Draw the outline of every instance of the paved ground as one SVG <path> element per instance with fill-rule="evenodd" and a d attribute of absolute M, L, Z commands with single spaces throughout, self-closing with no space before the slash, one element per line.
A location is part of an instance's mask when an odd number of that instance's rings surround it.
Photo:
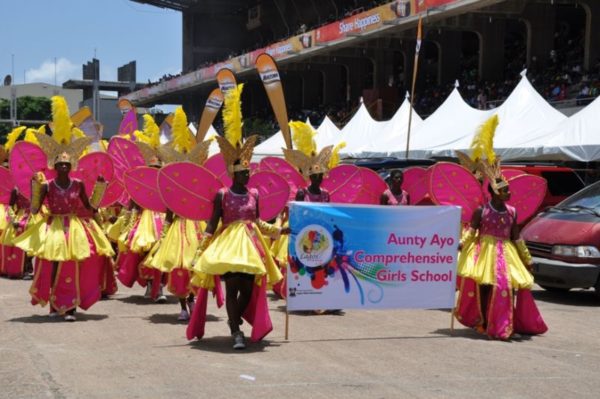
<path fill-rule="evenodd" d="M 122 288 L 114 298 L 99 303 L 73 323 L 52 320 L 46 316 L 48 310 L 28 305 L 28 282 L 0 279 L 0 398 L 255 398 L 482 398 L 598 398 L 600 371 L 600 302 L 590 291 L 578 291 L 567 294 L 552 294 L 539 290 L 534 293 L 550 330 L 546 335 L 516 342 L 489 341 L 458 325 L 451 333 L 449 312 L 432 310 L 372 311 L 348 311 L 342 316 L 329 315 L 313 316 L 294 315 L 290 317 L 290 341 L 284 341 L 283 301 L 270 301 L 275 329 L 264 343 L 252 345 L 244 352 L 233 352 L 228 334 L 225 311 L 210 304 L 206 335 L 202 341 L 188 342 L 185 338 L 185 326 L 177 322 L 178 306 L 175 301 L 162 305 L 150 303 L 142 297 L 143 290 Z"/>

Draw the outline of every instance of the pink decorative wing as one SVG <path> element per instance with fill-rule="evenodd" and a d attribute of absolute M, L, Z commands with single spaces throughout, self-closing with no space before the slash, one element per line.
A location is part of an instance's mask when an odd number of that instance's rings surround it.
<path fill-rule="evenodd" d="M 251 176 L 247 187 L 256 188 L 259 192 L 259 212 L 260 218 L 266 221 L 273 219 L 284 209 L 289 199 L 290 187 L 286 181 L 285 178 L 273 172 L 264 171 L 260 171 Z"/>
<path fill-rule="evenodd" d="M 213 210 L 213 204 L 216 193 L 222 186 L 220 181 L 209 171 L 205 168 L 189 162 L 180 162 L 170 164 L 162 168 L 158 174 L 158 186 L 163 203 L 176 214 L 184 218 L 194 220 L 207 220 L 211 217 Z"/>
<path fill-rule="evenodd" d="M 526 173 L 522 171 L 517 169 L 503 168 L 502 169 L 502 174 L 505 178 L 505 179 L 509 180 L 513 178 L 521 175 L 525 175 Z"/>
<path fill-rule="evenodd" d="M 404 179 L 402 188 L 409 193 L 410 199 L 410 204 L 417 204 L 423 200 L 427 196 L 429 188 L 428 180 L 429 176 L 429 170 L 421 167 L 411 167 L 404 170 Z"/>
<path fill-rule="evenodd" d="M 110 156 L 104 152 L 93 152 L 85 155 L 79 160 L 77 169 L 71 173 L 72 176 L 81 180 L 84 182 L 85 189 L 88 196 L 92 194 L 92 191 L 98 177 L 101 176 L 109 183 L 113 180 L 114 174 L 113 162 Z"/>
<path fill-rule="evenodd" d="M 120 124 L 118 133 L 124 135 L 128 134 L 133 136 L 134 131 L 138 129 L 138 124 L 136 111 L 132 108 L 125 114 Z"/>
<path fill-rule="evenodd" d="M 230 187 L 232 184 L 232 180 L 229 176 L 227 172 L 227 168 L 222 154 L 218 153 L 208 158 L 203 167 L 213 173 L 221 182 L 223 187 Z"/>
<path fill-rule="evenodd" d="M 14 188 L 14 182 L 10 172 L 6 167 L 0 167 L 0 204 L 8 205 L 10 201 L 11 193 Z"/>
<path fill-rule="evenodd" d="M 509 179 L 509 187 L 511 194 L 511 199 L 506 202 L 516 208 L 517 212 L 517 223 L 521 224 L 526 221 L 535 214 L 545 198 L 547 187 L 547 183 L 545 179 L 538 176 L 525 174 Z"/>
<path fill-rule="evenodd" d="M 31 179 L 35 173 L 41 171 L 45 173 L 47 170 L 47 156 L 40 147 L 32 143 L 22 141 L 17 142 L 10 153 L 9 164 L 9 168 L 15 184 L 21 193 L 27 198 L 31 198 Z"/>
<path fill-rule="evenodd" d="M 483 196 L 481 187 L 475 176 L 462 166 L 454 163 L 440 162 L 430 168 L 430 176 L 429 193 L 432 200 L 435 204 L 442 205 L 456 205 L 461 206 L 462 210 L 461 215 L 461 220 L 466 223 L 471 221 L 472 214 L 477 208 L 483 204 Z"/>
<path fill-rule="evenodd" d="M 363 182 L 362 179 L 362 174 L 359 168 L 353 165 L 340 165 L 330 170 L 327 177 L 323 179 L 322 187 L 329 191 L 331 202 L 340 203 L 354 203 L 359 194 Z"/>
<path fill-rule="evenodd" d="M 370 169 L 362 167 L 358 167 L 361 173 L 362 183 L 360 187 L 358 195 L 354 202 L 358 204 L 367 204 L 378 205 L 380 204 L 381 196 L 388 186 L 378 173 Z"/>
<path fill-rule="evenodd" d="M 302 175 L 290 164 L 285 159 L 274 157 L 266 157 L 260 160 L 259 170 L 264 171 L 271 171 L 283 177 L 288 182 L 290 189 L 290 196 L 289 200 L 293 200 L 295 197 L 298 189 L 306 186 L 306 181 Z"/>
<path fill-rule="evenodd" d="M 114 170 L 116 178 L 122 181 L 124 173 L 129 169 L 141 166 L 145 166 L 145 161 L 137 145 L 129 140 L 119 137 L 112 137 L 109 143 L 107 151 L 108 155 L 112 158 Z"/>
<path fill-rule="evenodd" d="M 158 169 L 145 166 L 140 166 L 126 171 L 123 176 L 123 181 L 126 189 L 131 198 L 139 205 L 143 208 L 158 212 L 166 212 L 166 207 L 161 198 L 158 188 Z"/>
<path fill-rule="evenodd" d="M 250 165 L 250 173 L 251 175 L 258 172 L 260 168 L 259 163 L 255 162 L 251 162 Z"/>
<path fill-rule="evenodd" d="M 106 191 L 100 203 L 100 208 L 103 208 L 111 206 L 119 201 L 119 199 L 125 194 L 125 189 L 121 182 L 116 179 L 112 179 L 109 183 Z"/>

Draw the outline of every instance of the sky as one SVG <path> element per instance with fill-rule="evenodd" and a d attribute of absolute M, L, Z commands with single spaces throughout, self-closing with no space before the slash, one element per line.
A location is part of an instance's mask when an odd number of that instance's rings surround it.
<path fill-rule="evenodd" d="M 0 14 L 2 18 L 0 25 L 0 79 L 11 73 L 14 58 L 14 73 L 13 84 L 40 82 L 54 84 L 56 67 L 56 82 L 59 86 L 67 79 L 82 79 L 82 65 L 96 57 L 100 60 L 100 79 L 105 80 L 117 80 L 117 68 L 132 61 L 137 61 L 137 82 L 155 81 L 165 74 L 176 74 L 181 71 L 182 43 L 181 12 L 145 5 L 128 0 L 0 0 Z"/>

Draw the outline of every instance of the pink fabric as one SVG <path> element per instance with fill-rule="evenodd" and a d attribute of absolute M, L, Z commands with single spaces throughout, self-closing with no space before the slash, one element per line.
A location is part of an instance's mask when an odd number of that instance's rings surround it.
<path fill-rule="evenodd" d="M 512 291 L 508 277 L 508 267 L 505 261 L 502 241 L 497 241 L 496 248 L 497 253 L 496 266 L 496 284 L 492 289 L 491 296 L 489 299 L 487 311 L 487 333 L 490 337 L 502 339 L 508 339 L 513 332 Z"/>
<path fill-rule="evenodd" d="M 15 277 L 19 278 L 23 276 L 24 270 L 24 264 L 26 257 L 24 251 L 17 247 L 11 246 L 1 245 L 1 254 L 2 258 L 0 260 L 0 274 L 5 274 L 9 277 Z"/>
<path fill-rule="evenodd" d="M 454 313 L 459 322 L 464 325 L 471 328 L 475 328 L 482 325 L 483 321 L 483 317 L 481 313 L 479 288 L 475 281 L 471 279 L 462 277 L 459 294 L 458 303 Z"/>
<path fill-rule="evenodd" d="M 519 290 L 517 294 L 516 303 L 514 314 L 514 328 L 515 332 L 524 334 L 533 335 L 545 333 L 548 329 L 536 305 L 530 290 Z"/>
<path fill-rule="evenodd" d="M 506 240 L 510 239 L 510 236 L 512 225 L 515 219 L 515 209 L 507 204 L 506 206 L 507 210 L 502 212 L 495 210 L 490 203 L 486 203 L 483 208 L 480 230 L 480 234 L 492 236 L 502 240 Z"/>
<path fill-rule="evenodd" d="M 99 256 L 93 256 L 81 262 L 80 261 L 79 269 L 80 307 L 85 310 L 89 309 L 94 304 L 100 300 L 102 291 L 102 284 L 106 258 Z"/>
<path fill-rule="evenodd" d="M 62 314 L 69 310 L 74 309 L 80 304 L 80 291 L 78 286 L 79 276 L 79 265 L 74 261 L 59 262 L 56 278 L 51 294 L 50 302 L 52 307 Z M 96 287 L 99 288 L 98 279 L 99 275 L 95 277 Z M 86 281 L 85 288 L 89 288 L 89 287 Z"/>
<path fill-rule="evenodd" d="M 252 330 L 250 338 L 251 342 L 257 342 L 261 340 L 272 331 L 273 327 L 270 317 L 266 294 L 266 277 L 263 276 L 261 286 L 254 285 L 251 299 L 242 317 L 252 326 Z"/>
<path fill-rule="evenodd" d="M 215 287 L 213 291 L 213 295 L 215 298 L 217 303 L 217 307 L 220 308 L 224 305 L 225 300 L 224 299 L 224 294 L 220 278 L 220 276 L 216 275 L 215 274 L 214 279 Z"/>
<path fill-rule="evenodd" d="M 52 283 L 52 263 L 49 261 L 43 260 L 36 258 L 34 265 L 35 272 L 31 287 L 30 286 L 31 302 L 33 306 L 39 304 L 44 307 L 49 302 Z"/>
<path fill-rule="evenodd" d="M 103 296 L 113 295 L 118 292 L 118 287 L 117 282 L 114 271 L 114 263 L 112 259 L 107 257 L 102 257 L 103 263 L 102 283 L 101 287 Z"/>
<path fill-rule="evenodd" d="M 394 205 L 392 206 L 403 205 L 408 205 L 408 193 L 404 190 L 402 190 L 401 194 L 397 195 L 393 194 L 390 189 L 386 189 L 383 194 L 386 196 L 388 201 L 388 205 Z"/>
<path fill-rule="evenodd" d="M 52 215 L 64 215 L 73 214 L 80 206 L 80 191 L 83 183 L 77 179 L 71 179 L 70 185 L 64 190 L 57 185 L 55 180 L 51 180 L 48 186 L 48 191 L 46 197 L 47 203 L 49 210 Z"/>
<path fill-rule="evenodd" d="M 127 287 L 131 288 L 137 279 L 139 275 L 138 270 L 138 266 L 143 259 L 143 255 L 132 252 L 120 252 L 117 259 L 117 264 L 118 270 L 117 277 L 120 282 Z"/>
<path fill-rule="evenodd" d="M 188 340 L 192 340 L 195 338 L 200 339 L 204 336 L 207 308 L 208 295 L 208 291 L 201 287 L 198 291 L 196 298 L 196 302 L 194 306 L 194 310 L 191 317 L 186 329 L 186 336 Z"/>
<path fill-rule="evenodd" d="M 241 220 L 252 221 L 256 220 L 257 216 L 257 209 L 258 191 L 255 189 L 249 188 L 247 194 L 236 194 L 227 188 L 223 188 L 218 191 L 222 194 L 223 202 L 222 206 L 223 212 L 222 221 L 224 226 L 226 226 L 233 222 Z"/>
<path fill-rule="evenodd" d="M 169 273 L 168 278 L 167 289 L 174 295 L 180 298 L 184 298 L 188 296 L 190 292 L 190 271 L 181 267 L 179 267 L 174 269 Z"/>

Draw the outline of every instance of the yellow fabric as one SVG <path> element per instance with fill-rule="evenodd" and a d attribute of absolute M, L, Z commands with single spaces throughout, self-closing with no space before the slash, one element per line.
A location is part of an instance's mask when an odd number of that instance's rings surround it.
<path fill-rule="evenodd" d="M 14 246 L 14 241 L 17 236 L 17 231 L 13 224 L 6 222 L 6 227 L 0 237 L 0 243 L 4 245 Z M 34 215 L 29 214 L 29 217 L 25 224 L 25 230 L 34 224 L 38 222 L 43 219 L 42 215 L 38 214 Z M 19 221 L 26 217 L 27 210 L 21 209 L 16 212 L 15 221 Z"/>
<path fill-rule="evenodd" d="M 174 268 L 181 267 L 189 270 L 192 268 L 193 262 L 199 242 L 196 222 L 186 219 L 175 217 L 174 221 L 170 225 L 167 232 L 161 240 L 156 243 L 144 261 L 144 265 L 166 272 L 170 272 Z"/>
<path fill-rule="evenodd" d="M 8 226 L 7 213 L 7 206 L 3 204 L 0 204 L 0 237 L 4 231 Z"/>
<path fill-rule="evenodd" d="M 127 222 L 128 217 L 126 212 L 124 212 L 118 216 L 117 220 L 106 228 L 106 232 L 107 236 L 110 240 L 114 242 L 118 242 L 120 236 Z"/>
<path fill-rule="evenodd" d="M 122 243 L 127 246 L 129 250 L 136 253 L 148 252 L 160 237 L 155 225 L 155 215 L 153 211 L 144 209 L 139 216 L 139 222 L 138 222 L 132 237 L 130 237 L 130 232 L 127 232 L 125 242 Z"/>
<path fill-rule="evenodd" d="M 192 285 L 206 288 L 213 275 L 222 275 L 228 272 L 239 272 L 261 276 L 266 274 L 268 283 L 273 284 L 282 279 L 281 273 L 276 266 L 270 253 L 266 242 L 256 224 L 252 223 L 250 227 L 243 222 L 235 222 L 216 234 L 208 248 L 200 256 L 193 268 L 195 275 L 192 281 Z M 263 259 L 253 242 L 252 236 L 256 236 L 266 253 Z"/>
<path fill-rule="evenodd" d="M 492 236 L 484 235 L 478 240 L 464 247 L 460 254 L 457 269 L 457 274 L 463 277 L 471 278 L 479 284 L 495 285 L 496 277 L 497 242 L 501 241 L 502 245 L 502 249 L 508 270 L 509 282 L 512 288 L 517 289 L 531 289 L 534 281 L 533 277 L 522 262 L 515 244 L 509 240 L 500 240 Z M 478 252 L 477 260 L 475 262 L 475 256 Z M 477 245 L 478 241 L 480 244 L 477 251 Z"/>
<path fill-rule="evenodd" d="M 25 232 L 13 240 L 13 244 L 22 249 L 30 256 L 53 261 L 84 260 L 91 256 L 90 246 L 88 240 L 88 234 L 96 247 L 96 254 L 103 256 L 113 256 L 114 252 L 107 238 L 99 226 L 93 219 L 83 220 L 74 215 L 54 217 L 48 225 L 46 217 L 28 227 Z M 69 219 L 68 229 L 63 221 L 65 217 Z"/>
<path fill-rule="evenodd" d="M 274 259 L 282 266 L 287 264 L 288 260 L 288 255 L 289 235 L 281 235 L 275 240 L 274 240 L 271 246 L 271 252 Z M 286 222 L 282 227 L 287 227 L 288 223 Z"/>

